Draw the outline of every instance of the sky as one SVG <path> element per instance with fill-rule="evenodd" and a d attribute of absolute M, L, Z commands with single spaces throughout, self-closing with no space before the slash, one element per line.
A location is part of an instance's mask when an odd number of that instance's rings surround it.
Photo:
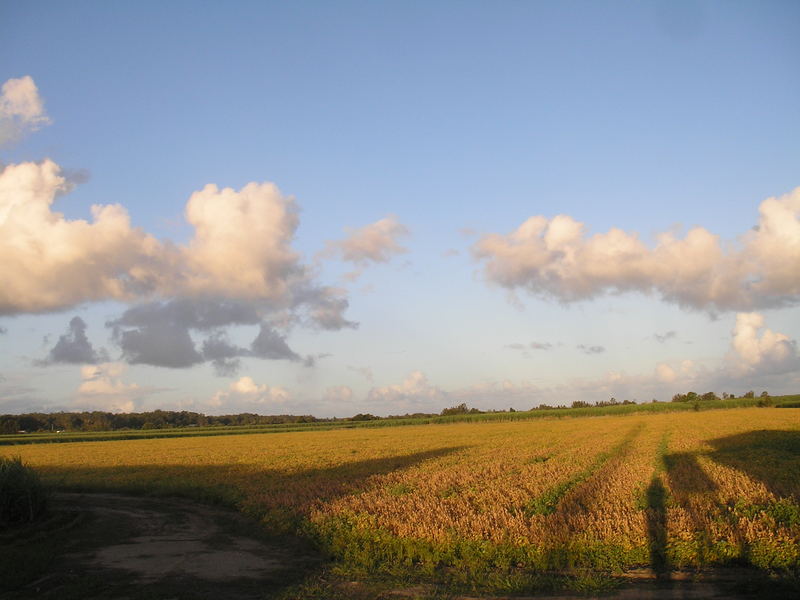
<path fill-rule="evenodd" d="M 800 393 L 800 66 L 800 4 L 791 1 L 327 2 L 55 2 L 0 0 L 0 413 L 73 410 L 192 410 L 207 413 L 313 414 L 320 417 L 434 412 L 462 403 L 485 410 L 629 399 L 667 401 L 680 391 Z"/>

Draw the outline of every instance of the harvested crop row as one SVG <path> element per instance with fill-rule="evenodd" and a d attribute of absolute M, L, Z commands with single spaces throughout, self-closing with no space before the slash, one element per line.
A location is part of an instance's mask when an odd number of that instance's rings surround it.
<path fill-rule="evenodd" d="M 524 510 L 530 499 L 542 494 L 555 482 L 569 480 L 589 467 L 597 455 L 610 449 L 617 440 L 617 432 L 606 430 L 584 430 L 585 424 L 574 420 L 566 428 L 560 427 L 553 431 L 535 431 L 536 435 L 524 436 L 517 426 L 500 425 L 503 435 L 457 454 L 423 462 L 409 469 L 374 478 L 370 489 L 361 494 L 343 497 L 332 504 L 320 504 L 314 515 L 314 519 L 323 519 L 341 513 L 359 515 L 359 522 L 364 526 L 374 523 L 395 535 L 441 541 L 457 538 L 489 540 L 499 543 L 528 538 L 530 519 Z M 564 444 L 574 436 L 581 440 L 581 444 Z"/>

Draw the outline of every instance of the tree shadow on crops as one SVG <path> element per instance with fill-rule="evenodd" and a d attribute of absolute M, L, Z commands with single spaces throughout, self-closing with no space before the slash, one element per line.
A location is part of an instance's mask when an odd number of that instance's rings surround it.
<path fill-rule="evenodd" d="M 707 455 L 720 464 L 736 469 L 761 482 L 770 492 L 779 497 L 792 497 L 800 500 L 800 431 L 772 430 L 758 430 L 714 439 L 709 442 L 716 449 Z"/>
<path fill-rule="evenodd" d="M 702 516 L 694 506 L 694 499 L 714 492 L 717 486 L 705 473 L 698 462 L 698 456 L 694 453 L 682 452 L 666 454 L 663 458 L 663 466 L 674 503 L 678 503 L 687 511 L 697 530 L 704 531 Z M 646 493 L 647 510 L 646 515 L 646 525 L 651 566 L 659 579 L 668 579 L 671 568 L 667 554 L 667 506 L 669 499 L 669 493 L 664 485 L 661 476 L 657 474 L 652 479 Z"/>
<path fill-rule="evenodd" d="M 684 505 L 695 496 L 708 494 L 713 492 L 717 489 L 717 485 L 706 474 L 698 462 L 698 453 L 683 452 L 679 453 L 669 453 L 663 457 L 670 488 L 677 502 Z"/>
<path fill-rule="evenodd" d="M 81 491 L 120 492 L 150 496 L 176 496 L 234 507 L 253 519 L 246 534 L 285 549 L 286 555 L 294 553 L 295 559 L 292 564 L 313 565 L 302 570 L 287 570 L 280 577 L 258 583 L 266 586 L 259 589 L 259 598 L 277 593 L 318 574 L 325 566 L 323 558 L 308 540 L 300 536 L 298 527 L 313 508 L 351 494 L 357 494 L 369 488 L 373 477 L 412 467 L 424 461 L 449 455 L 465 448 L 460 446 L 372 459 L 353 460 L 328 467 L 299 470 L 293 472 L 259 468 L 252 464 L 203 465 L 178 464 L 128 465 L 100 467 L 63 466 L 40 469 L 45 480 L 63 490 Z M 74 535 L 92 538 L 84 541 L 103 545 L 105 541 L 96 539 L 100 534 L 76 527 L 73 532 L 61 536 L 66 545 L 56 553 L 66 557 Z M 33 582 L 37 573 L 26 578 Z M 201 589 L 196 597 L 204 597 Z"/>
<path fill-rule="evenodd" d="M 369 486 L 370 478 L 409 468 L 426 460 L 442 457 L 463 450 L 465 445 L 379 458 L 358 460 L 355 454 L 353 460 L 331 466 L 291 471 L 261 468 L 253 463 L 215 465 L 165 464 L 102 466 L 68 466 L 42 467 L 40 471 L 47 482 L 61 489 L 76 491 L 117 491 L 150 495 L 177 495 L 214 503 L 220 503 L 235 507 L 253 516 L 262 517 L 275 510 L 282 512 L 287 519 L 293 515 L 302 517 L 313 504 L 332 501 L 344 496 L 361 492 Z"/>
<path fill-rule="evenodd" d="M 660 477 L 654 475 L 646 493 L 647 508 L 646 515 L 646 525 L 650 558 L 650 564 L 658 579 L 665 579 L 669 570 L 669 566 L 666 555 L 667 531 L 666 499 L 667 493 Z"/>
<path fill-rule="evenodd" d="M 670 502 L 681 506 L 689 517 L 697 534 L 699 558 L 702 562 L 704 552 L 709 549 L 714 540 L 707 527 L 708 516 L 700 507 L 705 503 L 699 502 L 703 497 L 714 493 L 718 486 L 706 475 L 699 462 L 699 457 L 706 457 L 722 465 L 733 468 L 764 484 L 767 489 L 778 497 L 800 498 L 800 431 L 759 430 L 718 438 L 708 442 L 715 449 L 707 453 L 675 452 L 666 454 L 663 458 L 664 477 L 660 474 L 654 475 L 646 492 L 646 523 L 651 565 L 659 578 L 668 578 L 671 568 L 667 553 L 667 507 Z M 730 523 L 741 545 L 746 543 L 736 524 Z M 665 477 L 669 487 L 663 485 Z"/>

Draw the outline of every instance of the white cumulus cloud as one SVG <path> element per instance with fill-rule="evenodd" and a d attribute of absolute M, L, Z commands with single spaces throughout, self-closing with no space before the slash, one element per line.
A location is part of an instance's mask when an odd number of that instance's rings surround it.
<path fill-rule="evenodd" d="M 109 411 L 114 412 L 134 412 L 137 408 L 138 402 L 141 398 L 152 390 L 146 389 L 134 383 L 126 383 L 121 379 L 127 368 L 125 364 L 112 362 L 95 365 L 88 365 L 81 367 L 81 382 L 77 390 L 74 403 L 76 407 L 84 409 Z"/>
<path fill-rule="evenodd" d="M 333 386 L 327 388 L 324 395 L 324 400 L 327 402 L 338 402 L 349 403 L 353 398 L 353 390 L 349 386 L 343 385 Z"/>
<path fill-rule="evenodd" d="M 257 384 L 250 376 L 244 376 L 234 382 L 225 390 L 220 390 L 214 394 L 209 403 L 213 411 L 218 414 L 231 413 L 252 412 L 262 414 L 266 412 L 273 412 L 290 400 L 291 394 L 287 389 L 279 386 L 271 387 L 265 384 Z"/>
<path fill-rule="evenodd" d="M 675 371 L 672 367 L 665 363 L 659 363 L 656 368 L 656 376 L 659 381 L 666 383 L 670 383 L 676 381 L 677 375 Z"/>
<path fill-rule="evenodd" d="M 47 159 L 40 163 L 25 163 L 7 166 L 0 174 L 0 255 L 4 256 L 0 264 L 0 314 L 59 310 L 87 301 L 109 299 L 134 299 L 138 293 L 154 290 L 152 281 L 161 266 L 163 249 L 160 243 L 140 230 L 131 228 L 127 212 L 120 205 L 92 206 L 92 223 L 82 220 L 66 220 L 62 214 L 50 209 L 57 195 L 70 190 L 70 186 L 55 163 Z"/>
<path fill-rule="evenodd" d="M 531 217 L 510 234 L 485 234 L 472 248 L 474 256 L 483 263 L 486 280 L 511 290 L 524 289 L 535 295 L 553 297 L 564 302 L 588 299 L 606 293 L 633 291 L 660 294 L 664 300 L 688 307 L 713 311 L 732 310 L 749 310 L 756 307 L 790 305 L 800 301 L 800 187 L 782 197 L 764 199 L 760 206 L 758 226 L 741 236 L 736 243 L 724 244 L 718 236 L 701 227 L 690 229 L 683 238 L 671 233 L 660 233 L 653 248 L 640 240 L 637 234 L 614 228 L 605 233 L 588 235 L 585 225 L 566 215 L 559 215 L 551 219 L 541 216 Z"/>
<path fill-rule="evenodd" d="M 43 101 L 39 95 L 37 86 L 29 75 L 20 78 L 7 80 L 0 89 L 0 146 L 18 139 L 30 131 L 34 131 L 51 122 L 45 111 Z"/>
<path fill-rule="evenodd" d="M 10 165 L 0 172 L 0 278 L 0 314 L 58 311 L 85 302 L 108 300 L 133 302 L 164 298 L 226 298 L 254 304 L 263 312 L 286 310 L 303 313 L 312 324 L 327 329 L 355 326 L 342 316 L 348 305 L 342 290 L 316 285 L 310 270 L 291 246 L 298 223 L 296 204 L 272 183 L 249 183 L 238 191 L 209 185 L 189 197 L 185 216 L 194 229 L 194 236 L 185 247 L 160 240 L 131 225 L 127 211 L 120 205 L 93 205 L 91 221 L 69 219 L 51 209 L 56 197 L 72 188 L 54 161 Z"/>
<path fill-rule="evenodd" d="M 195 235 L 187 247 L 182 248 L 181 280 L 170 282 L 178 288 L 172 293 L 189 294 L 219 294 L 240 299 L 266 299 L 283 305 L 292 294 L 291 285 L 304 276 L 298 255 L 290 246 L 299 222 L 294 199 L 284 196 L 273 183 L 249 183 L 238 191 L 209 184 L 199 191 L 192 194 L 186 206 L 186 219 L 195 229 Z"/>
<path fill-rule="evenodd" d="M 784 373 L 800 368 L 800 357 L 797 350 L 797 344 L 786 335 L 782 333 L 775 332 L 765 327 L 765 321 L 763 315 L 756 313 L 739 313 L 736 317 L 736 322 L 732 334 L 732 351 L 729 357 L 733 363 L 734 370 L 740 374 L 767 373 Z"/>
<path fill-rule="evenodd" d="M 400 384 L 371 388 L 367 397 L 368 403 L 387 404 L 400 407 L 405 407 L 427 403 L 432 405 L 442 400 L 446 395 L 440 388 L 431 384 L 424 373 L 420 371 L 412 371 Z"/>

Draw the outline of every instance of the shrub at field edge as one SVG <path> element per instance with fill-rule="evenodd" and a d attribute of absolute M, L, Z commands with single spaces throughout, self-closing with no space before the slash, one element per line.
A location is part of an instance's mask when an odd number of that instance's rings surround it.
<path fill-rule="evenodd" d="M 22 463 L 21 458 L 17 457 L 12 458 L 0 457 L 0 529 L 19 523 L 32 522 L 44 513 L 47 507 L 48 495 L 37 474 L 29 467 Z"/>

